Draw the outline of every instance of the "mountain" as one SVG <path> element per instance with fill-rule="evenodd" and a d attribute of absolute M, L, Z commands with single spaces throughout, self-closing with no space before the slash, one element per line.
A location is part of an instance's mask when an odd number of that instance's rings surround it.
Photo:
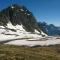
<path fill-rule="evenodd" d="M 2 10 L 1 12 L 0 10 L 0 40 L 2 40 L 4 38 L 9 39 L 10 38 L 14 38 L 15 40 L 16 37 L 20 38 L 21 36 L 21 38 L 26 37 L 24 38 L 28 37 L 32 38 L 32 37 L 36 38 L 40 37 L 39 38 L 42 36 L 46 36 L 48 35 L 44 33 L 39 27 L 35 18 L 32 13 L 33 12 L 31 12 L 24 6 L 22 6 L 15 4 L 13 5 L 12 5 L 8 7 L 7 8 Z M 20 37 L 18 37 L 18 36 L 19 36 Z M 2 37 L 3 37 L 3 38 L 2 39 Z"/>
<path fill-rule="evenodd" d="M 49 35 L 50 36 L 60 36 L 60 27 L 54 26 L 53 24 L 49 24 L 48 26 L 48 24 L 44 22 L 42 23 L 43 22 L 38 22 L 39 27 L 43 30 L 41 31 L 43 31 Z"/>
<path fill-rule="evenodd" d="M 22 24 L 27 31 L 35 32 L 34 31 L 34 29 L 37 29 L 39 32 L 40 30 L 37 25 L 36 20 L 32 13 L 23 6 L 19 6 L 15 4 L 16 5 L 13 5 L 7 8 L 2 11 L 1 10 L 0 17 L 0 25 L 7 25 L 8 22 L 11 22 L 13 26 L 14 24 L 16 27 L 17 24 L 21 25 Z"/>

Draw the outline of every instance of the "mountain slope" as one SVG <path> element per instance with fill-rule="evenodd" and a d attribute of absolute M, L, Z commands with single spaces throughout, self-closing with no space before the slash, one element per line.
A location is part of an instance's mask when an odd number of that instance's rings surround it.
<path fill-rule="evenodd" d="M 8 22 L 9 24 L 9 20 L 12 24 L 13 25 L 17 25 L 17 24 L 21 25 L 22 24 L 24 28 L 25 29 L 30 32 L 34 32 L 35 28 L 36 29 L 40 32 L 40 30 L 36 22 L 36 20 L 32 13 L 27 9 L 23 6 L 19 6 L 15 4 L 16 5 L 13 5 L 7 8 L 2 11 L 1 10 L 0 17 L 0 25 L 7 25 Z"/>
<path fill-rule="evenodd" d="M 13 39 L 26 38 L 39 38 L 43 35 L 46 36 L 48 35 L 44 33 L 39 27 L 34 16 L 33 15 L 25 6 L 20 6 L 15 4 L 11 6 L 9 6 L 9 7 L 5 9 L 0 12 L 0 39 L 1 41 L 4 40 L 2 41 L 7 40 Z M 3 38 L 2 39 L 2 37 L 3 37 Z"/>
<path fill-rule="evenodd" d="M 58 36 L 56 35 L 60 36 L 60 27 L 57 27 L 52 24 L 49 24 L 48 26 L 48 24 L 44 22 L 42 23 L 43 22 L 38 22 L 38 24 L 42 31 L 43 31 L 49 35 L 50 36 Z"/>

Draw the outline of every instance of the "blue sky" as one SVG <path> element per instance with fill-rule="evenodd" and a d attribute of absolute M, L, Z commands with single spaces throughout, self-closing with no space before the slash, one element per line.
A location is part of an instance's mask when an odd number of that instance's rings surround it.
<path fill-rule="evenodd" d="M 44 22 L 44 21 L 48 23 L 49 24 L 53 24 L 57 26 L 60 26 L 60 0 L 0 0 L 0 10 L 5 8 L 10 5 L 16 3 L 21 5 L 25 5 L 32 13 L 33 11 L 33 15 L 36 17 L 37 21 L 41 21 Z"/>

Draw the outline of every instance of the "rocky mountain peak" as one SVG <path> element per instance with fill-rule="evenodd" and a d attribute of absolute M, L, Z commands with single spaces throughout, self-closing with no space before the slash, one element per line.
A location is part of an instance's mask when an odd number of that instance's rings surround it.
<path fill-rule="evenodd" d="M 41 33 L 41 29 L 39 27 L 35 17 L 34 16 L 31 11 L 28 10 L 25 6 L 17 5 L 17 4 L 12 5 L 8 7 L 6 9 L 4 9 L 0 12 L 0 25 L 5 26 L 6 27 L 7 25 L 9 25 L 13 27 L 13 26 L 17 26 L 17 25 L 19 26 L 22 25 L 22 28 L 25 29 L 27 32 L 33 32 L 34 33 L 34 32 L 40 32 L 39 34 Z M 14 25 L 12 26 L 12 25 Z M 10 23 L 10 24 L 9 23 Z"/>

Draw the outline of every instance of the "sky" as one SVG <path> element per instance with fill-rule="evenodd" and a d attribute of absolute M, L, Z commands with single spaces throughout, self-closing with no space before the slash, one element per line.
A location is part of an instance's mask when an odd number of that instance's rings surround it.
<path fill-rule="evenodd" d="M 41 22 L 45 22 L 49 24 L 54 24 L 56 26 L 60 26 L 60 0 L 0 0 L 0 10 L 1 10 L 7 7 L 12 4 L 17 4 L 26 6 L 33 14 L 35 16 L 36 20 Z"/>

